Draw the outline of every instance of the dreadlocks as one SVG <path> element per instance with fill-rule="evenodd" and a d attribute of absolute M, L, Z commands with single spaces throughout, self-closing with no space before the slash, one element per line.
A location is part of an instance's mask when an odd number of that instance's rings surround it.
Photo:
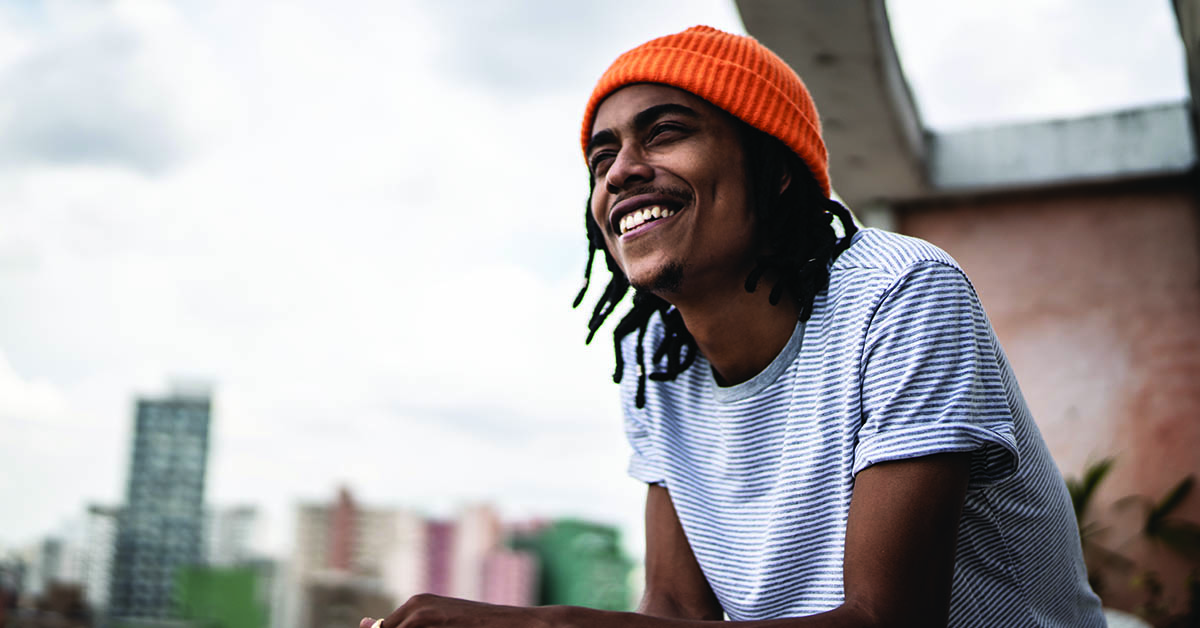
<path fill-rule="evenodd" d="M 767 297 L 772 305 L 777 305 L 785 293 L 797 302 L 801 322 L 811 317 L 815 297 L 828 283 L 830 264 L 849 244 L 857 229 L 847 209 L 825 195 L 805 164 L 781 141 L 739 120 L 751 197 L 758 226 L 762 253 L 744 285 L 747 292 L 754 292 L 764 275 L 776 280 Z M 621 344 L 626 336 L 637 330 L 636 352 L 638 381 L 635 401 L 638 408 L 644 407 L 647 372 L 644 351 L 644 340 L 652 317 L 657 313 L 663 321 L 664 335 L 653 354 L 650 364 L 663 367 L 649 374 L 649 380 L 670 381 L 692 365 L 698 353 L 696 342 L 686 328 L 680 312 L 663 299 L 647 291 L 635 289 L 631 311 L 615 326 L 613 339 L 616 362 L 614 382 L 621 382 L 625 366 Z M 591 191 L 584 211 L 589 250 L 582 288 L 572 304 L 578 308 L 589 287 L 596 251 L 603 251 L 611 279 L 594 308 L 588 324 L 587 344 L 630 289 L 630 283 L 606 247 L 603 232 L 591 214 Z M 782 193 L 777 192 L 779 183 L 790 172 L 792 181 Z M 844 234 L 839 238 L 831 223 L 836 216 Z M 595 180 L 593 176 L 590 189 L 594 192 Z"/>

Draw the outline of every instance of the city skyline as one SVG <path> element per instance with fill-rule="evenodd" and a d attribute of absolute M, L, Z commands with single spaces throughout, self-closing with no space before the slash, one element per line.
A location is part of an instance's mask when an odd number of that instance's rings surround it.
<path fill-rule="evenodd" d="M 136 522 L 139 508 L 90 506 L 87 533 L 46 538 L 25 553 L 0 555 L 0 596 L 18 593 L 16 614 L 26 620 L 62 612 L 51 601 L 68 595 L 97 626 L 113 625 L 124 620 L 217 621 L 228 627 L 323 626 L 352 606 L 362 604 L 359 614 L 376 614 L 399 605 L 410 596 L 425 592 L 509 605 L 569 604 L 621 610 L 631 609 L 640 586 L 631 579 L 635 563 L 621 551 L 619 529 L 609 524 L 560 517 L 517 521 L 501 519 L 494 504 L 472 504 L 447 517 L 431 517 L 408 508 L 358 502 L 349 487 L 341 487 L 329 501 L 296 504 L 293 513 L 298 538 L 284 560 L 255 555 L 246 542 L 256 525 L 257 512 L 252 506 L 205 507 L 200 555 L 180 560 L 179 551 L 164 551 L 150 563 L 172 563 L 165 571 L 154 565 L 111 569 L 118 544 L 117 521 Z M 142 591 L 136 605 L 120 592 Z M 115 602 L 125 608 L 109 605 L 111 572 Z M 107 532 L 96 533 L 94 523 L 106 523 Z M 153 515 L 163 507 L 158 503 L 145 514 Z"/>

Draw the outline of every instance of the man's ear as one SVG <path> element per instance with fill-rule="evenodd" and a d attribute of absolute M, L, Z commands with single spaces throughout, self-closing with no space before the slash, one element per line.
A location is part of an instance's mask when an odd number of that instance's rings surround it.
<path fill-rule="evenodd" d="M 781 195 L 787 190 L 791 183 L 792 179 L 792 174 L 791 169 L 785 167 L 780 177 L 778 192 Z"/>

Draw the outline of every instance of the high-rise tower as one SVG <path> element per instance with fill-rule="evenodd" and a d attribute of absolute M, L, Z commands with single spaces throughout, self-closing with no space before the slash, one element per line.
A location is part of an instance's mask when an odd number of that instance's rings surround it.
<path fill-rule="evenodd" d="M 212 394 L 207 388 L 177 387 L 168 397 L 160 399 L 138 399 L 136 406 L 135 428 L 125 508 L 120 518 L 113 561 L 109 613 L 113 618 L 170 618 L 173 608 L 172 592 L 177 572 L 182 567 L 203 562 L 204 490 Z"/>

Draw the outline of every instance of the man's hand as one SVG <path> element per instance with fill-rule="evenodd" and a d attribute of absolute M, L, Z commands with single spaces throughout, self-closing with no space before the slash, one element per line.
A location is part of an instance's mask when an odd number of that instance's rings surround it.
<path fill-rule="evenodd" d="M 552 607 L 527 608 L 487 604 L 429 594 L 420 594 L 414 596 L 384 619 L 363 618 L 360 622 L 360 628 L 508 628 L 548 628 L 552 624 L 547 617 Z"/>

